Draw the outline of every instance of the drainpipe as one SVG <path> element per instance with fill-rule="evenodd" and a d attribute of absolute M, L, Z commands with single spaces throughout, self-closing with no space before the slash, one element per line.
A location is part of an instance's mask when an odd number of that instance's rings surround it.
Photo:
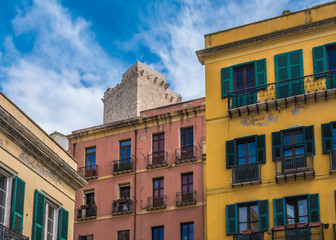
<path fill-rule="evenodd" d="M 201 165 L 202 163 L 201 169 L 202 179 L 201 177 L 202 185 L 202 213 L 203 225 L 202 223 L 203 229 L 203 238 L 204 240 L 206 239 L 205 226 L 205 208 L 204 204 L 205 200 L 204 191 L 205 193 L 204 184 L 204 169 L 203 152 L 203 146 L 204 136 L 202 136 L 201 139 L 201 148 L 200 146 L 201 152 Z"/>
<path fill-rule="evenodd" d="M 135 138 L 135 143 L 134 160 L 134 240 L 136 240 L 136 205 L 137 199 L 136 194 L 137 184 L 136 186 L 137 181 L 136 181 L 137 159 L 137 136 L 138 130 L 136 129 L 134 130 Z"/>

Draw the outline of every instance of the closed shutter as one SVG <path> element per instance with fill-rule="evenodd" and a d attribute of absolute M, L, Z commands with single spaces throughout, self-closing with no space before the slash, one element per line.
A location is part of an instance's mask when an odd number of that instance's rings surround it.
<path fill-rule="evenodd" d="M 35 190 L 34 208 L 33 225 L 33 235 L 32 239 L 35 240 L 43 240 L 44 219 L 45 205 L 45 195 L 37 190 Z"/>
<path fill-rule="evenodd" d="M 321 124 L 322 132 L 322 139 L 323 153 L 326 154 L 330 151 L 334 150 L 333 147 L 333 136 L 332 127 L 332 123 Z"/>
<path fill-rule="evenodd" d="M 232 67 L 228 67 L 226 68 L 222 68 L 221 71 L 221 88 L 222 98 L 223 98 L 227 97 L 227 93 L 231 91 L 233 91 L 233 71 Z"/>
<path fill-rule="evenodd" d="M 238 233 L 238 229 L 237 214 L 237 205 L 235 204 L 231 204 L 233 205 L 226 205 L 226 221 L 227 235 L 234 234 Z"/>
<path fill-rule="evenodd" d="M 263 201 L 258 201 L 259 219 L 259 231 L 267 231 L 269 228 L 269 215 L 268 204 L 268 200 L 261 200 Z"/>
<path fill-rule="evenodd" d="M 257 150 L 256 148 L 257 157 L 257 161 L 262 163 L 266 163 L 266 156 L 265 139 L 265 135 L 260 135 L 256 136 L 256 144 Z"/>
<path fill-rule="evenodd" d="M 314 134 L 314 126 L 308 126 L 304 128 L 305 140 L 305 154 L 311 155 L 315 155 L 315 151 Z"/>
<path fill-rule="evenodd" d="M 23 222 L 24 208 L 25 188 L 25 182 L 18 177 L 15 177 L 13 183 L 13 194 L 11 218 L 11 229 L 22 234 Z"/>
<path fill-rule="evenodd" d="M 68 238 L 68 228 L 69 212 L 63 208 L 62 207 L 60 211 L 59 224 L 59 234 L 60 240 L 67 240 Z"/>
<path fill-rule="evenodd" d="M 285 202 L 284 198 L 273 199 L 274 217 L 274 226 L 282 226 L 286 224 L 285 204 Z"/>
<path fill-rule="evenodd" d="M 326 51 L 326 47 L 324 46 L 313 47 L 313 60 L 314 70 L 314 74 L 316 74 L 327 71 L 327 66 Z"/>
<path fill-rule="evenodd" d="M 226 166 L 228 169 L 237 164 L 236 155 L 236 140 L 229 140 L 231 141 L 226 141 Z"/>
<path fill-rule="evenodd" d="M 309 222 L 319 222 L 320 220 L 319 202 L 319 195 L 317 194 L 311 194 L 309 195 L 308 196 L 309 215 Z"/>
<path fill-rule="evenodd" d="M 255 61 L 255 86 L 261 86 L 267 84 L 266 69 L 266 59 L 263 59 Z M 265 87 L 262 88 L 266 88 L 266 85 Z M 261 88 L 256 88 L 259 89 Z"/>
<path fill-rule="evenodd" d="M 272 151 L 273 161 L 277 160 L 281 160 L 279 158 L 283 157 L 282 156 L 282 132 L 280 131 L 278 132 L 273 132 L 272 135 Z"/>

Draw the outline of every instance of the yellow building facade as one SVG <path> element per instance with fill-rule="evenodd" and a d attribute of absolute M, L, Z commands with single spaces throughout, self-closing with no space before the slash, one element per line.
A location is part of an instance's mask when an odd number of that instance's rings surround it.
<path fill-rule="evenodd" d="M 0 92 L 0 233 L 1 239 L 50 239 L 54 240 L 59 239 L 73 239 L 74 212 L 75 206 L 75 191 L 88 183 L 76 172 L 77 166 L 77 162 L 11 101 L 5 95 Z"/>
<path fill-rule="evenodd" d="M 286 10 L 281 16 L 206 35 L 205 36 L 205 48 L 197 52 L 198 59 L 205 67 L 206 91 L 206 136 L 207 140 L 206 187 L 207 208 L 205 221 L 207 239 L 334 239 L 334 226 L 336 219 L 335 193 L 336 187 L 336 154 L 336 88 L 336 1 L 292 13 Z"/>

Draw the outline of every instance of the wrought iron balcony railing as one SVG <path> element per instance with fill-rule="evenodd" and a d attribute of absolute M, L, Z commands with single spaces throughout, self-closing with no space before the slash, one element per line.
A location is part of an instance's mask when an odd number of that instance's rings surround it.
<path fill-rule="evenodd" d="M 0 225 L 0 239 L 3 240 L 29 240 L 29 238 L 7 227 L 1 224 Z"/>
<path fill-rule="evenodd" d="M 330 172 L 333 173 L 331 172 L 336 172 L 336 150 L 332 150 L 334 151 L 329 151 L 330 167 Z"/>
<path fill-rule="evenodd" d="M 168 196 L 164 195 L 159 197 L 154 197 L 152 196 L 147 198 L 147 210 L 152 210 L 163 209 L 167 207 L 167 197 Z"/>
<path fill-rule="evenodd" d="M 115 175 L 127 173 L 133 172 L 133 159 L 131 158 L 127 158 L 129 159 L 119 160 L 113 161 L 113 175 Z"/>
<path fill-rule="evenodd" d="M 79 207 L 77 210 L 77 220 L 84 220 L 89 219 L 96 218 L 97 214 L 97 206 L 95 205 L 82 205 L 80 209 Z"/>
<path fill-rule="evenodd" d="M 301 176 L 305 177 L 310 175 L 315 176 L 314 167 L 314 156 L 312 155 L 307 155 L 304 154 L 300 155 L 296 155 L 278 158 L 275 159 L 275 164 L 276 178 L 277 182 L 278 180 L 284 178 L 286 181 L 288 177 L 293 177 L 296 181 L 296 177 Z"/>
<path fill-rule="evenodd" d="M 179 163 L 189 162 L 192 161 L 196 161 L 197 159 L 197 147 L 193 145 L 185 145 L 187 146 L 183 146 L 179 149 L 177 149 L 175 150 L 175 154 L 176 160 L 174 161 L 178 164 Z"/>
<path fill-rule="evenodd" d="M 233 166 L 232 169 L 232 184 L 233 186 L 237 185 L 250 184 L 257 183 L 261 183 L 261 163 L 252 163 L 250 164 L 241 165 Z"/>
<path fill-rule="evenodd" d="M 297 224 L 293 224 L 279 227 L 274 227 L 272 230 L 272 240 L 284 239 L 289 240 L 323 240 L 324 238 L 324 225 L 320 223 L 310 223 L 308 224 L 301 223 Z"/>
<path fill-rule="evenodd" d="M 78 173 L 84 178 L 88 180 L 93 179 L 99 178 L 98 177 L 98 165 L 90 165 L 88 166 L 82 167 L 78 169 Z"/>
<path fill-rule="evenodd" d="M 296 103 L 299 101 L 305 102 L 310 99 L 318 100 L 316 99 L 322 97 L 326 98 L 330 95 L 335 95 L 336 81 L 336 70 L 310 75 L 300 77 L 254 87 L 228 92 L 228 111 L 230 118 L 234 114 L 238 114 L 239 116 L 244 112 L 250 114 L 250 112 L 254 111 L 258 112 L 262 110 L 268 111 L 269 109 L 273 107 L 277 110 L 279 106 L 284 105 L 287 107 L 288 104 L 293 102 Z"/>
<path fill-rule="evenodd" d="M 167 166 L 168 162 L 168 152 L 164 151 L 157 151 L 147 155 L 147 169 L 154 168 L 158 167 Z"/>
<path fill-rule="evenodd" d="M 127 199 L 120 199 L 113 202 L 112 215 L 117 216 L 115 215 L 120 215 L 133 213 L 133 200 Z"/>
<path fill-rule="evenodd" d="M 176 195 L 176 206 L 183 206 L 196 204 L 196 191 L 192 191 L 194 192 L 178 192 Z"/>
<path fill-rule="evenodd" d="M 263 240 L 264 238 L 264 233 L 262 232 L 250 232 L 246 231 L 245 233 L 237 234 L 236 233 L 233 237 L 233 240 Z"/>

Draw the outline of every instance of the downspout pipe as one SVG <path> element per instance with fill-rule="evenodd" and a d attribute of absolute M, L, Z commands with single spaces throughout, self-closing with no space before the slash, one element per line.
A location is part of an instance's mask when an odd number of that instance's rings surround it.
<path fill-rule="evenodd" d="M 136 128 L 134 131 L 135 138 L 135 142 L 134 159 L 134 240 L 136 240 L 136 217 L 137 211 L 136 207 L 137 197 L 136 192 L 137 194 L 137 172 L 136 174 L 137 168 L 137 137 L 138 131 Z"/>

